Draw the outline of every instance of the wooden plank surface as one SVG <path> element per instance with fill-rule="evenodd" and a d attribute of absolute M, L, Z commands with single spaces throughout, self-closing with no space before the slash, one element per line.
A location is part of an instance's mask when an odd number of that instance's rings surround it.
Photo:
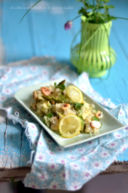
<path fill-rule="evenodd" d="M 29 173 L 31 169 L 30 167 L 18 167 L 20 168 L 15 168 L 7 169 L 9 168 L 3 169 L 3 168 L 1 169 L 0 167 L 0 182 L 5 182 L 5 181 L 9 182 L 12 181 L 16 181 L 23 180 L 27 173 Z M 128 173 L 128 162 L 114 162 L 108 169 L 100 174 L 101 175 L 113 174 Z"/>

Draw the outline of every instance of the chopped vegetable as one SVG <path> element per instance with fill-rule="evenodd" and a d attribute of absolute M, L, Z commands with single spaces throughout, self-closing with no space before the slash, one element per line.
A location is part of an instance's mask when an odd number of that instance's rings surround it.
<path fill-rule="evenodd" d="M 64 103 L 62 107 L 63 110 L 65 110 L 71 107 L 71 105 L 66 103 Z"/>
<path fill-rule="evenodd" d="M 65 80 L 62 81 L 56 85 L 55 83 L 56 86 L 55 87 L 60 89 L 63 90 L 65 89 Z"/>
<path fill-rule="evenodd" d="M 47 87 L 41 87 L 41 91 L 45 96 L 49 96 L 51 94 L 51 90 Z"/>
<path fill-rule="evenodd" d="M 74 106 L 75 110 L 80 110 L 83 105 L 84 104 L 78 103 L 77 102 Z"/>
<path fill-rule="evenodd" d="M 36 100 L 38 96 L 37 93 L 37 91 L 34 91 L 33 94 L 33 98 Z"/>
<path fill-rule="evenodd" d="M 84 97 L 83 94 L 76 86 L 72 85 L 65 86 L 65 80 L 64 80 L 58 83 L 54 83 L 54 86 L 50 85 L 46 87 L 42 87 L 39 89 L 34 91 L 33 94 L 33 102 L 31 105 L 31 107 L 36 114 L 42 118 L 44 123 L 51 129 L 61 135 L 62 137 L 71 138 L 82 133 L 96 134 L 100 130 L 102 123 L 101 125 L 101 120 L 103 117 L 103 113 L 100 111 L 95 109 L 95 105 L 91 104 L 88 103 Z"/>
<path fill-rule="evenodd" d="M 50 118 L 53 116 L 53 113 L 52 114 L 51 112 L 45 115 Z"/>
<path fill-rule="evenodd" d="M 58 83 L 54 82 L 54 86 L 56 89 L 57 84 Z"/>
<path fill-rule="evenodd" d="M 92 119 L 93 120 L 99 121 L 99 117 L 98 119 L 95 115 Z"/>
<path fill-rule="evenodd" d="M 91 121 L 90 124 L 91 128 L 95 128 L 99 129 L 101 127 L 101 123 L 98 121 Z"/>
<path fill-rule="evenodd" d="M 96 113 L 96 117 L 99 119 L 103 118 L 103 113 L 101 111 L 97 111 Z"/>

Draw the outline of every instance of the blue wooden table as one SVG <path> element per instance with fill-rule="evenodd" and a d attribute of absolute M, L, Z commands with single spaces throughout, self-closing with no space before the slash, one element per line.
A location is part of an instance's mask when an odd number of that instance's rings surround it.
<path fill-rule="evenodd" d="M 80 21 L 79 19 L 74 22 L 71 31 L 64 31 L 64 23 L 68 20 L 74 18 L 77 14 L 77 12 L 81 5 L 80 3 L 74 0 L 56 0 L 52 1 L 48 0 L 44 0 L 37 6 L 26 16 L 22 22 L 19 22 L 21 18 L 30 5 L 35 1 L 29 0 L 21 0 L 23 1 L 15 0 L 4 0 L 0 2 L 0 54 L 0 62 L 6 65 L 7 63 L 25 59 L 29 59 L 35 56 L 54 56 L 60 61 L 65 61 L 69 62 L 70 58 L 70 48 L 72 40 L 75 34 L 79 31 L 80 27 Z M 91 83 L 95 90 L 101 94 L 104 98 L 110 98 L 115 104 L 128 103 L 128 79 L 127 81 L 128 73 L 128 20 L 117 20 L 113 22 L 111 34 L 111 45 L 115 50 L 117 54 L 117 59 L 116 63 L 112 68 L 107 76 L 100 79 L 90 79 Z M 112 0 L 112 2 L 115 6 L 115 8 L 112 12 L 113 16 L 128 17 L 128 1 L 126 0 L 121 1 L 117 0 L 116 1 Z M 122 154 L 118 157 L 118 161 L 128 161 L 128 150 Z"/>

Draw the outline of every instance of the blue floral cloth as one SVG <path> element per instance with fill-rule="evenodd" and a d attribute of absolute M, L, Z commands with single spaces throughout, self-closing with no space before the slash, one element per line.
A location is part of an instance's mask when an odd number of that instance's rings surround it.
<path fill-rule="evenodd" d="M 0 74 L 1 78 L 0 83 L 0 100 L 3 107 L 9 107 L 6 110 L 6 116 L 10 119 L 14 121 L 10 123 L 13 132 L 20 127 L 25 133 L 31 146 L 31 157 L 30 155 L 28 146 L 26 144 L 23 154 L 25 158 L 19 166 L 27 165 L 28 159 L 32 166 L 30 173 L 25 177 L 24 182 L 25 186 L 38 189 L 51 189 L 76 190 L 80 189 L 83 185 L 95 176 L 106 169 L 116 158 L 118 154 L 128 147 L 128 128 L 126 127 L 121 130 L 89 142 L 84 143 L 80 145 L 65 149 L 59 147 L 28 113 L 17 103 L 13 97 L 14 94 L 19 88 L 37 83 L 43 82 L 50 79 L 54 80 L 59 78 L 68 80 L 72 82 L 98 102 L 110 110 L 112 114 L 118 118 L 123 124 L 128 124 L 128 105 L 121 105 L 117 107 L 112 103 L 110 99 L 103 99 L 99 94 L 94 91 L 89 82 L 88 76 L 85 72 L 79 76 L 75 71 L 65 64 L 57 63 L 54 58 L 44 58 L 35 62 L 28 64 L 14 66 L 0 67 Z M 17 146 L 16 142 L 14 150 Z M 10 107 L 12 107 L 10 111 Z M 13 159 L 14 163 L 15 159 Z"/>

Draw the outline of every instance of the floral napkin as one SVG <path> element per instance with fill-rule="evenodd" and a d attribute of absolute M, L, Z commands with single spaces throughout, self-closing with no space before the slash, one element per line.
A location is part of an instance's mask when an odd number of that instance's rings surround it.
<path fill-rule="evenodd" d="M 80 189 L 83 185 L 95 176 L 106 169 L 116 158 L 118 154 L 128 147 L 128 128 L 126 127 L 121 130 L 105 136 L 83 144 L 69 148 L 64 149 L 58 146 L 51 138 L 27 112 L 17 103 L 13 97 L 14 94 L 18 89 L 27 85 L 31 85 L 37 83 L 43 82 L 50 79 L 54 80 L 59 78 L 68 80 L 72 82 L 89 95 L 95 100 L 110 110 L 112 114 L 118 118 L 123 124 L 128 124 L 128 105 L 121 105 L 117 107 L 108 99 L 106 100 L 102 98 L 99 94 L 94 91 L 90 84 L 88 76 L 86 73 L 81 74 L 80 76 L 72 69 L 68 66 L 63 64 L 58 63 L 52 58 L 44 58 L 40 60 L 33 63 L 8 67 L 4 67 L 0 68 L 0 73 L 1 77 L 0 84 L 0 90 L 1 94 L 0 98 L 2 106 L 1 111 L 5 115 L 6 115 L 8 119 L 12 120 L 11 125 L 15 130 L 19 122 L 26 135 L 31 146 L 31 155 L 28 164 L 32 165 L 30 173 L 25 177 L 24 182 L 25 186 L 38 189 L 51 189 L 76 190 Z"/>

